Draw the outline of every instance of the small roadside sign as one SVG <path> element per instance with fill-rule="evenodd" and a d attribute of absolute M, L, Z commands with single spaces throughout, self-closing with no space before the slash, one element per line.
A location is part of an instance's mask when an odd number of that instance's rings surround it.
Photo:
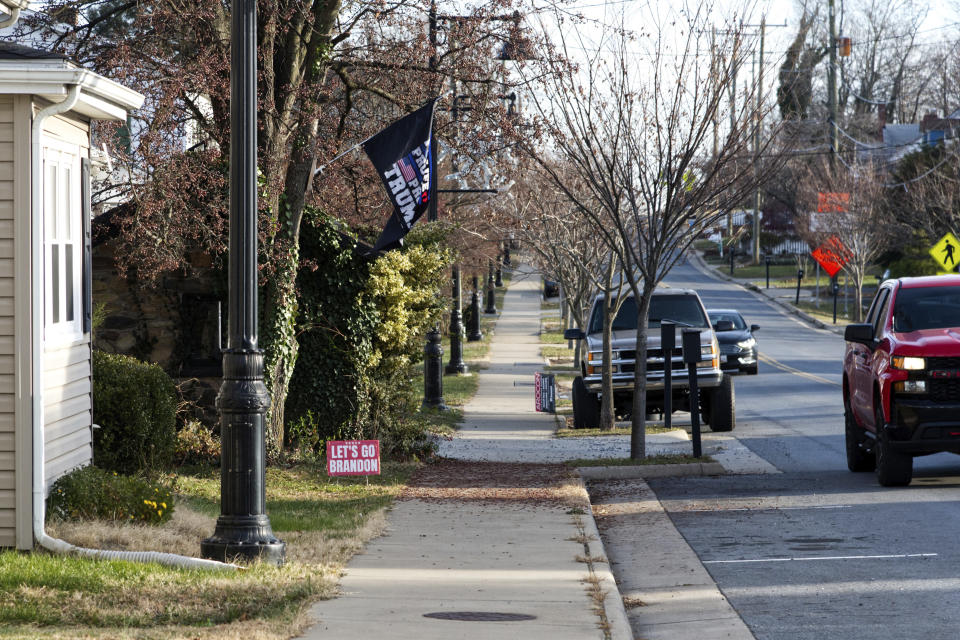
<path fill-rule="evenodd" d="M 834 277 L 850 259 L 852 255 L 850 251 L 837 236 L 831 236 L 821 245 L 810 253 L 812 256 L 828 274 L 830 278 Z"/>
<path fill-rule="evenodd" d="M 848 192 L 818 192 L 818 201 L 817 212 L 823 213 L 825 212 L 844 213 L 848 210 L 850 195 Z"/>
<path fill-rule="evenodd" d="M 960 257 L 960 242 L 951 232 L 947 232 L 930 250 L 929 253 L 946 272 L 955 273 Z"/>
<path fill-rule="evenodd" d="M 539 412 L 556 413 L 556 387 L 554 374 L 548 374 L 536 372 L 534 385 L 535 387 L 535 410 Z"/>
<path fill-rule="evenodd" d="M 379 440 L 348 440 L 344 441 L 327 441 L 327 471 L 330 476 L 368 475 L 380 475 L 380 445 Z"/>

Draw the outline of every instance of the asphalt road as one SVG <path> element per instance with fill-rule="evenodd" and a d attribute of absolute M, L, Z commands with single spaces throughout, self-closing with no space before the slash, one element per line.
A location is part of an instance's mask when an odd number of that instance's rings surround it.
<path fill-rule="evenodd" d="M 762 358 L 759 375 L 736 377 L 737 426 L 734 435 L 783 474 L 663 479 L 648 481 L 675 524 L 755 636 L 760 639 L 822 639 L 895 638 L 945 640 L 960 637 L 960 545 L 954 544 L 960 530 L 960 457 L 944 453 L 915 460 L 915 481 L 907 488 L 880 488 L 872 473 L 850 473 L 845 466 L 840 388 L 843 339 L 834 333 L 810 327 L 750 291 L 704 275 L 686 263 L 675 268 L 666 281 L 671 285 L 696 288 L 707 306 L 738 308 L 748 322 L 761 325 L 757 335 Z"/>

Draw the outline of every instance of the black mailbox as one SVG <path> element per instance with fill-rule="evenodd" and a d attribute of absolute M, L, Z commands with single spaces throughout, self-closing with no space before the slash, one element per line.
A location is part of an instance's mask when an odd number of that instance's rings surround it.
<path fill-rule="evenodd" d="M 696 329 L 684 329 L 682 335 L 683 360 L 687 364 L 697 364 L 701 359 L 701 352 L 700 331 Z"/>

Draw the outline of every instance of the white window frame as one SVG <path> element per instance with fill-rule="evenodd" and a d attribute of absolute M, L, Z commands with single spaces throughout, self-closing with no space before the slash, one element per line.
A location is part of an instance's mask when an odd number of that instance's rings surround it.
<path fill-rule="evenodd" d="M 82 268 L 83 238 L 80 165 L 81 155 L 81 146 L 45 137 L 43 141 L 41 180 L 43 243 L 44 326 L 46 339 L 58 342 L 72 341 L 82 338 L 82 305 L 83 275 Z M 52 259 L 55 253 L 57 257 L 59 286 L 55 289 L 53 279 Z M 72 296 L 67 295 L 66 277 L 72 271 Z M 58 315 L 56 322 L 54 316 L 54 291 L 58 292 L 56 308 Z M 54 172 L 56 184 L 50 184 L 50 170 Z M 68 261 L 66 248 L 71 247 L 72 258 Z M 72 319 L 67 319 L 69 306 L 72 305 Z"/>

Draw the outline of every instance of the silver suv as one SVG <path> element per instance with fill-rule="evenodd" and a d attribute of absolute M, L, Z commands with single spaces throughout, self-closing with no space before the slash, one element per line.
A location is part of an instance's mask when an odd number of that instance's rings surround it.
<path fill-rule="evenodd" d="M 648 414 L 662 413 L 664 408 L 664 384 L 665 358 L 661 348 L 660 321 L 673 321 L 677 326 L 676 347 L 670 357 L 673 410 L 690 410 L 689 378 L 681 347 L 681 330 L 688 327 L 700 329 L 701 359 L 697 366 L 697 381 L 700 392 L 699 407 L 705 422 L 715 431 L 731 431 L 735 425 L 735 396 L 732 376 L 725 376 L 720 368 L 720 355 L 718 343 L 703 305 L 696 291 L 689 289 L 658 289 L 653 293 L 648 318 L 647 371 L 646 375 L 647 409 Z M 567 330 L 567 337 L 586 340 L 580 365 L 581 373 L 573 382 L 572 395 L 575 428 L 597 427 L 600 421 L 600 399 L 602 374 L 603 294 L 599 294 L 594 301 L 586 333 L 578 329 Z M 613 322 L 612 331 L 612 370 L 615 412 L 619 416 L 628 417 L 632 410 L 634 372 L 635 368 L 637 307 L 634 297 L 630 295 L 623 303 Z"/>

